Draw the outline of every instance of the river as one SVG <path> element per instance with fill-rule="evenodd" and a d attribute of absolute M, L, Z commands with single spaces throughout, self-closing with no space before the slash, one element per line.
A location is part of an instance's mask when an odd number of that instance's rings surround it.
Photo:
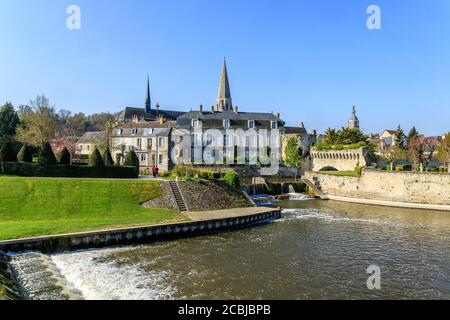
<path fill-rule="evenodd" d="M 286 201 L 279 204 L 284 208 L 282 220 L 248 229 L 154 244 L 72 252 L 52 255 L 30 253 L 12 256 L 13 265 L 29 298 L 34 299 L 432 299 L 450 299 L 450 213 L 359 205 L 327 201 L 310 200 L 306 201 Z M 367 289 L 367 268 L 371 265 L 377 265 L 381 271 L 381 290 L 371 290 Z"/>

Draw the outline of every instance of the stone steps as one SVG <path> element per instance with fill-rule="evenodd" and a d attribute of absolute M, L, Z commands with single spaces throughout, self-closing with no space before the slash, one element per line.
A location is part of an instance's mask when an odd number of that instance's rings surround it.
<path fill-rule="evenodd" d="M 181 193 L 181 191 L 179 187 L 177 182 L 173 181 L 169 181 L 169 184 L 173 195 L 177 204 L 179 211 L 188 211 L 188 208 Z"/>

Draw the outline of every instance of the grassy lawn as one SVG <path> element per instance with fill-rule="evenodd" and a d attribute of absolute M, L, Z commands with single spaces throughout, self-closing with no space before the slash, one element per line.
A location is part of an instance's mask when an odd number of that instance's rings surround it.
<path fill-rule="evenodd" d="M 152 181 L 93 179 L 66 179 L 10 177 L 0 176 L 0 240 L 46 235 L 122 227 L 144 225 L 168 221 L 187 220 L 179 212 L 167 209 L 155 209 L 143 208 L 138 204 L 161 195 L 161 190 L 158 182 Z"/>
<path fill-rule="evenodd" d="M 317 173 L 337 176 L 343 176 L 356 177 L 358 176 L 356 172 L 354 171 L 321 171 Z"/>

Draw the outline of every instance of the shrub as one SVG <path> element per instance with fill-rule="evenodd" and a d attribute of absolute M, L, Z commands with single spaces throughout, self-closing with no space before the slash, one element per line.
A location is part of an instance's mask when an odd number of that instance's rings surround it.
<path fill-rule="evenodd" d="M 215 180 L 214 173 L 212 171 L 208 170 L 201 170 L 199 174 L 199 178 L 207 180 L 213 181 Z"/>
<path fill-rule="evenodd" d="M 167 171 L 166 171 L 162 173 L 161 176 L 167 178 L 171 176 L 171 172 Z"/>
<path fill-rule="evenodd" d="M 66 147 L 64 147 L 60 154 L 59 159 L 59 163 L 65 165 L 67 165 L 71 163 L 71 155 L 69 151 Z"/>
<path fill-rule="evenodd" d="M 240 187 L 240 180 L 239 176 L 236 172 L 232 171 L 228 171 L 224 176 L 223 179 L 228 186 L 232 188 L 236 188 L 236 189 Z"/>
<path fill-rule="evenodd" d="M 127 156 L 124 162 L 124 166 L 127 166 L 134 167 L 137 173 L 139 174 L 140 163 L 138 158 L 135 152 L 134 151 L 130 151 L 127 155 Z"/>
<path fill-rule="evenodd" d="M 42 166 L 51 165 L 55 165 L 57 161 L 56 162 L 56 158 L 50 145 L 47 141 L 43 146 L 40 152 L 38 157 L 38 161 L 37 161 L 39 165 L 44 165 Z"/>
<path fill-rule="evenodd" d="M 104 165 L 104 163 L 101 155 L 97 147 L 95 149 L 92 153 L 89 160 L 89 165 L 95 167 L 103 167 Z"/>
<path fill-rule="evenodd" d="M 183 178 L 186 177 L 192 177 L 196 175 L 197 175 L 197 170 L 191 166 L 183 165 L 176 165 L 173 169 L 173 174 L 177 177 Z"/>
<path fill-rule="evenodd" d="M 358 177 L 360 177 L 362 175 L 362 171 L 364 167 L 363 166 L 359 166 L 359 165 L 355 167 L 355 172 Z"/>
<path fill-rule="evenodd" d="M 428 167 L 424 170 L 427 172 L 437 172 L 440 170 L 436 167 Z"/>
<path fill-rule="evenodd" d="M 98 167 L 88 166 L 66 165 L 41 166 L 33 163 L 3 163 L 4 174 L 32 177 L 66 177 L 89 178 L 137 178 L 138 176 L 135 167 L 115 166 L 108 166 Z"/>
<path fill-rule="evenodd" d="M 103 159 L 104 163 L 106 166 L 110 166 L 114 165 L 114 162 L 112 157 L 111 154 L 109 147 L 107 147 L 103 155 Z"/>
<path fill-rule="evenodd" d="M 22 162 L 31 163 L 33 160 L 33 156 L 30 147 L 26 144 L 24 144 L 20 150 L 17 156 L 17 160 L 20 162 Z"/>
<path fill-rule="evenodd" d="M 7 162 L 17 162 L 17 159 L 16 154 L 14 151 L 10 142 L 5 142 L 0 150 L 0 161 Z"/>

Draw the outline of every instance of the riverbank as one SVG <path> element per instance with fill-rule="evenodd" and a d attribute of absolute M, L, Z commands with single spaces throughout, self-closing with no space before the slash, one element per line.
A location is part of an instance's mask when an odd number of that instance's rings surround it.
<path fill-rule="evenodd" d="M 94 248 L 146 242 L 170 238 L 185 237 L 215 232 L 232 229 L 248 227 L 257 224 L 281 218 L 281 208 L 250 207 L 244 208 L 204 212 L 186 212 L 185 215 L 191 221 L 181 222 L 176 222 L 126 228 L 111 229 L 105 230 L 57 235 L 0 241 L 0 251 L 7 252 L 21 252 L 31 250 L 38 250 L 44 252 L 56 252 L 71 249 Z"/>

